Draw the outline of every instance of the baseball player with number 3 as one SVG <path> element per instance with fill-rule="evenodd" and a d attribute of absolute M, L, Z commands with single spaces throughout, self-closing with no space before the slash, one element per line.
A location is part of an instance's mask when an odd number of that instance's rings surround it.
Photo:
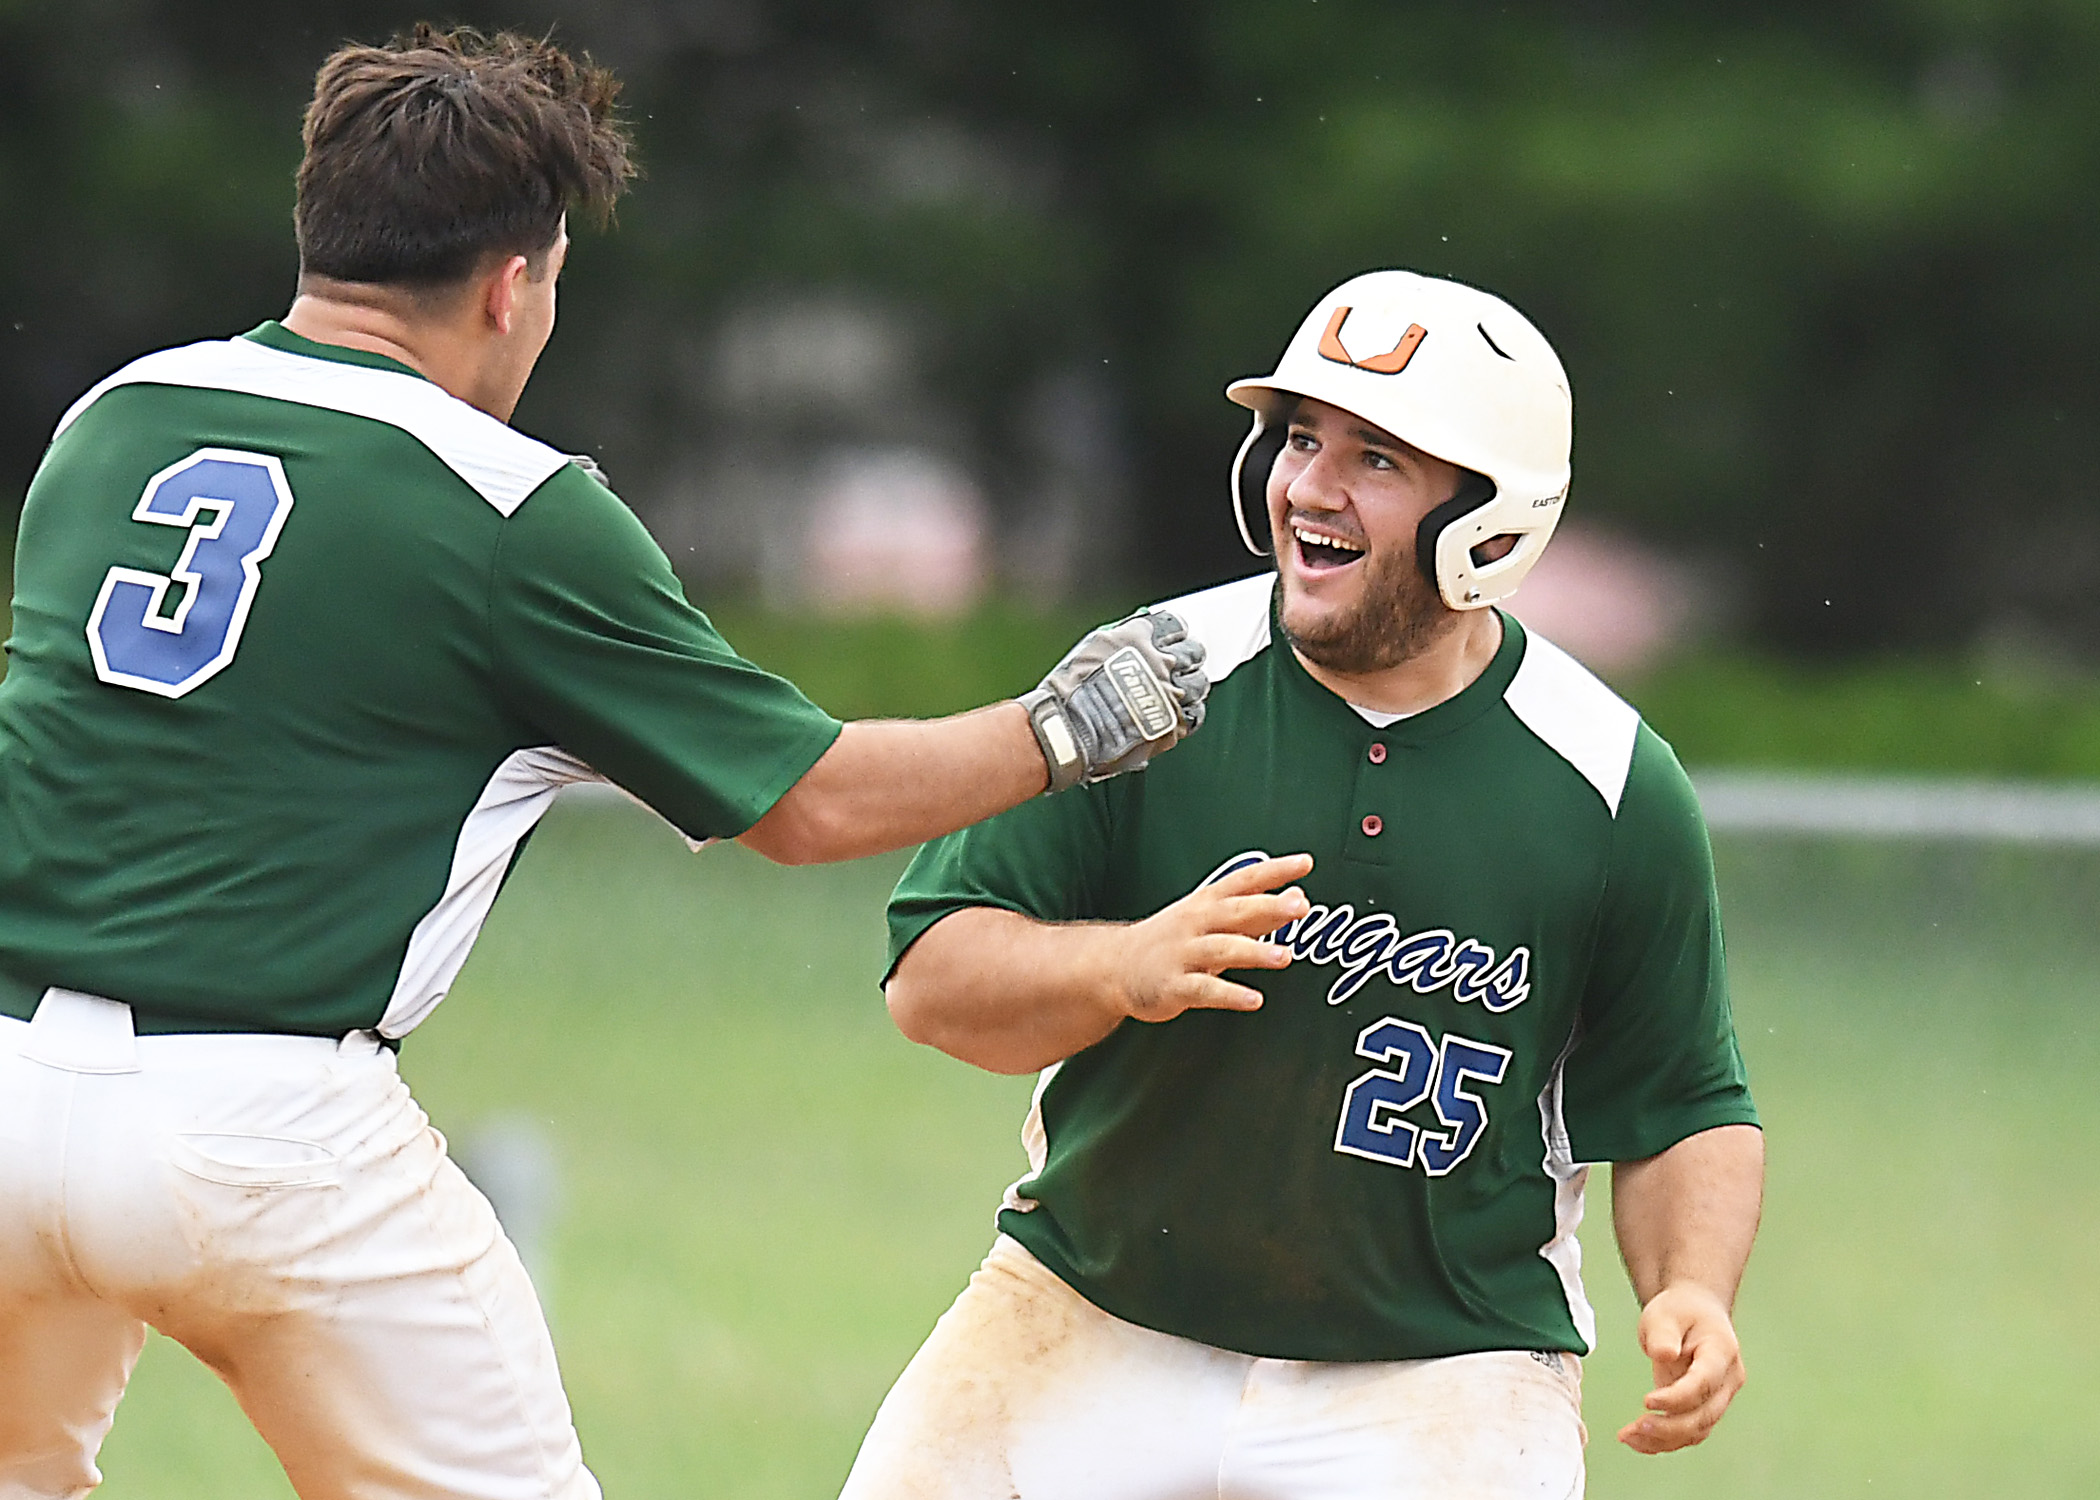
<path fill-rule="evenodd" d="M 397 1077 L 394 1050 L 446 996 L 522 843 L 563 784 L 609 779 L 701 841 L 732 837 L 783 863 L 837 860 L 917 843 L 1035 796 L 1140 767 L 1201 722 L 1200 649 L 1161 611 L 1096 630 L 1023 699 L 938 721 L 841 724 L 733 652 L 684 595 L 664 555 L 593 469 L 507 425 L 552 326 L 569 207 L 605 214 L 630 172 L 610 75 L 537 40 L 420 30 L 388 47 L 345 47 L 323 65 L 306 121 L 297 214 L 302 276 L 291 312 L 243 336 L 151 354 L 106 379 L 68 411 L 28 493 L 19 529 L 11 668 L 0 688 L 0 1500 L 77 1498 L 100 1481 L 94 1460 L 150 1324 L 183 1343 L 230 1384 L 304 1500 L 590 1500 L 600 1492 L 582 1459 L 540 1308 L 515 1252 Z"/>
<path fill-rule="evenodd" d="M 1254 421 L 1233 473 L 1243 537 L 1273 539 L 1275 569 L 1168 605 L 1204 644 L 1213 687 L 1204 737 L 1146 774 L 1025 806 L 925 847 L 893 897 L 889 1007 L 905 1034 L 991 1071 L 1039 1073 L 1023 1134 L 1030 1170 L 1005 1196 L 995 1247 L 883 1402 L 844 1491 L 853 1500 L 1566 1500 L 1584 1487 L 1579 1361 L 1597 1337 L 1576 1240 L 1589 1164 L 1612 1162 L 1612 1211 L 1655 1387 L 1619 1439 L 1647 1454 L 1701 1442 L 1743 1382 L 1731 1307 L 1760 1213 L 1763 1150 L 1730 1019 L 1710 850 L 1692 789 L 1667 745 L 1575 660 L 1497 609 L 1534 565 L 1560 517 L 1569 481 L 1572 399 L 1559 359 L 1533 325 L 1498 297 L 1451 282 L 1388 270 L 1352 279 L 1318 303 L 1271 374 L 1229 388 Z"/>

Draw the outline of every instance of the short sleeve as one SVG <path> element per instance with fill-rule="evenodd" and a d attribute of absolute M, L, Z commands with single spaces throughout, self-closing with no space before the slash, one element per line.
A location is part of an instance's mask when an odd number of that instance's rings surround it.
<path fill-rule="evenodd" d="M 536 730 L 648 804 L 694 839 L 734 837 L 754 824 L 826 751 L 842 728 L 786 681 L 739 657 L 686 597 L 667 559 L 632 512 L 602 485 L 571 465 L 544 483 L 505 523 L 494 563 L 489 605 L 494 657 L 507 699 Z"/>
<path fill-rule="evenodd" d="M 1694 790 L 1667 744 L 1642 725 L 1617 819 L 1595 951 L 1575 1041 L 1563 1074 L 1562 1108 L 1575 1161 L 1634 1161 L 1659 1153 L 1694 1133 L 1721 1125 L 1757 1122 L 1730 1014 L 1721 923 L 1711 850 Z"/>
<path fill-rule="evenodd" d="M 1035 798 L 984 822 L 922 846 L 900 881 L 887 908 L 890 948 L 886 978 L 917 938 L 948 914 L 969 907 L 1001 907 L 1044 921 L 1086 920 L 1100 916 L 1109 857 L 1111 783 Z"/>

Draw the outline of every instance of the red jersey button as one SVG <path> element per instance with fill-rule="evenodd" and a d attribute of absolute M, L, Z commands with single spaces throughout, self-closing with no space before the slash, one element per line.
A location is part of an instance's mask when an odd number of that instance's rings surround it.
<path fill-rule="evenodd" d="M 1373 837 L 1379 836 L 1383 828 L 1382 818 L 1374 813 L 1364 817 L 1361 824 L 1362 831 L 1366 836 Z"/>
<path fill-rule="evenodd" d="M 1387 758 L 1387 748 L 1383 743 L 1375 742 L 1370 745 L 1368 752 L 1368 758 L 1371 764 L 1383 764 Z"/>

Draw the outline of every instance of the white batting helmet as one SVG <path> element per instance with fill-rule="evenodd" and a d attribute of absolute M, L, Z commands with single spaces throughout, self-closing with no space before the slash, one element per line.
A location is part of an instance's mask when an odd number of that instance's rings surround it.
<path fill-rule="evenodd" d="M 1236 380 L 1225 393 L 1255 414 L 1232 470 L 1235 511 L 1243 540 L 1260 555 L 1246 520 L 1247 504 L 1265 506 L 1264 491 L 1294 398 L 1311 397 L 1356 415 L 1423 451 L 1485 477 L 1467 480 L 1455 497 L 1426 515 L 1417 536 L 1418 561 L 1450 608 L 1483 608 L 1510 596 L 1536 562 L 1560 517 L 1570 479 L 1572 401 L 1565 370 L 1543 335 L 1520 313 L 1498 297 L 1469 286 L 1394 269 L 1360 275 L 1327 293 L 1303 323 L 1271 376 Z M 1517 539 L 1506 556 L 1478 561 L 1474 549 L 1501 535 Z"/>

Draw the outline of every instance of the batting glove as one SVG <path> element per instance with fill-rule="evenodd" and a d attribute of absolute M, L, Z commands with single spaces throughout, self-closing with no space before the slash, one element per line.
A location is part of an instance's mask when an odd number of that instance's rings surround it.
<path fill-rule="evenodd" d="M 1201 726 L 1209 683 L 1201 668 L 1204 650 L 1173 613 L 1140 613 L 1097 629 L 1085 636 L 1035 689 L 1021 697 L 1050 771 L 1050 793 L 1138 769 Z"/>

